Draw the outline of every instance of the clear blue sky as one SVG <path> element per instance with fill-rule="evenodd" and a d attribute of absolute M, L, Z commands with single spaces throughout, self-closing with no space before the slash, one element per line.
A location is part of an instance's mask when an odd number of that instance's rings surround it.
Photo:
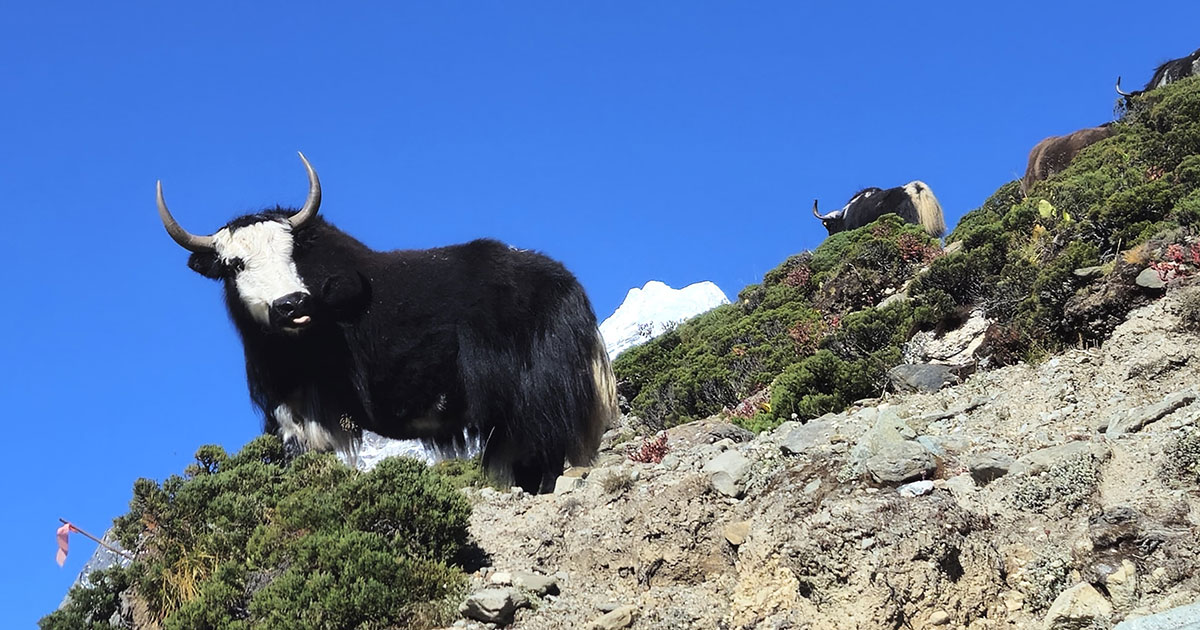
<path fill-rule="evenodd" d="M 780 2 L 503 2 L 357 3 L 261 2 L 5 3 L 0 25 L 0 253 L 6 453 L 0 538 L 5 546 L 0 609 L 3 627 L 28 627 L 55 607 L 94 546 L 78 537 L 65 569 L 54 565 L 53 535 L 59 515 L 99 532 L 125 511 L 134 479 L 180 472 L 198 445 L 216 442 L 234 451 L 260 428 L 245 391 L 240 345 L 224 312 L 218 285 L 187 270 L 185 253 L 166 236 L 154 212 L 154 181 L 162 178 L 174 213 L 193 232 L 210 232 L 238 213 L 303 200 L 306 180 L 295 152 L 302 149 L 322 175 L 325 217 L 376 248 L 427 247 L 489 236 L 560 258 L 579 276 L 603 319 L 631 288 L 654 278 L 676 286 L 712 279 L 732 297 L 788 255 L 816 245 L 825 234 L 808 212 L 814 196 L 832 209 L 864 185 L 893 186 L 922 178 L 937 192 L 951 224 L 1024 169 L 1027 152 L 1039 139 L 1111 119 L 1114 78 L 1139 87 L 1157 64 L 1200 47 L 1200 4 L 1193 2 L 951 3 L 919 10 L 916 3 L 861 4 Z"/>

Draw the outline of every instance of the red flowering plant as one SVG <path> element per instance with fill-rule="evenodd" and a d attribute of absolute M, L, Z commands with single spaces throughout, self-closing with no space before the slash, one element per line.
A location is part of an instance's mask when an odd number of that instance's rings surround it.
<path fill-rule="evenodd" d="M 644 463 L 660 463 L 669 449 L 667 445 L 667 436 L 666 432 L 659 432 L 655 438 L 644 438 L 642 444 L 629 454 L 629 459 L 635 462 Z"/>

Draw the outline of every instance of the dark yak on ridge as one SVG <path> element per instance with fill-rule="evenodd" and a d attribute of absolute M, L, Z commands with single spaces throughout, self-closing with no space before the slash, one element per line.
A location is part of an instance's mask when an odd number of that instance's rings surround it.
<path fill-rule="evenodd" d="M 814 198 L 813 215 L 820 220 L 830 235 L 846 230 L 852 230 L 871 223 L 885 214 L 893 213 L 910 223 L 922 226 L 931 237 L 939 238 L 945 233 L 946 227 L 941 206 L 930 188 L 922 181 L 913 181 L 903 186 L 886 189 L 871 187 L 859 191 L 841 208 L 824 215 L 818 211 L 818 201 Z"/>
<path fill-rule="evenodd" d="M 1126 107 L 1128 106 L 1132 97 L 1193 75 L 1200 74 L 1200 48 L 1187 56 L 1168 61 L 1157 67 L 1150 80 L 1143 89 L 1132 92 L 1124 92 L 1121 88 L 1121 77 L 1118 77 L 1115 88 L 1118 94 L 1124 97 Z"/>
<path fill-rule="evenodd" d="M 1065 135 L 1048 137 L 1036 144 L 1029 154 L 1027 169 L 1020 185 L 1021 195 L 1027 195 L 1034 182 L 1043 180 L 1064 170 L 1081 150 L 1112 135 L 1112 122 L 1098 126 L 1079 130 Z"/>
<path fill-rule="evenodd" d="M 427 250 L 374 251 L 317 215 L 322 193 L 316 173 L 302 154 L 310 184 L 308 200 L 300 211 L 279 208 L 236 218 L 209 237 L 187 233 L 169 213 L 158 183 L 158 214 L 172 239 L 192 253 L 187 266 L 204 276 L 223 281 L 227 310 L 243 340 L 249 395 L 265 416 L 265 431 L 281 435 L 291 448 L 354 452 L 365 429 L 396 439 L 418 439 L 443 452 L 461 455 L 470 439 L 480 442 L 485 468 L 531 492 L 550 491 L 565 462 L 587 464 L 594 456 L 602 433 L 616 413 L 614 379 L 590 302 L 575 277 L 560 263 L 538 253 L 519 250 L 489 239 Z"/>

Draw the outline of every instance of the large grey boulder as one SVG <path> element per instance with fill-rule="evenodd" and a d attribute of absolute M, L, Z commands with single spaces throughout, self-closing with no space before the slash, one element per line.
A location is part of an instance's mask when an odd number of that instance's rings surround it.
<path fill-rule="evenodd" d="M 885 410 L 880 412 L 873 426 L 863 436 L 851 452 L 851 463 L 857 472 L 867 472 L 874 481 L 886 483 L 903 483 L 927 478 L 936 470 L 937 462 L 933 454 L 924 446 L 915 440 L 915 432 L 891 410 Z"/>
<path fill-rule="evenodd" d="M 935 392 L 947 386 L 956 384 L 961 381 L 951 366 L 934 364 L 913 364 L 911 365 L 899 365 L 888 371 L 887 378 L 892 390 L 901 393 L 928 392 Z"/>

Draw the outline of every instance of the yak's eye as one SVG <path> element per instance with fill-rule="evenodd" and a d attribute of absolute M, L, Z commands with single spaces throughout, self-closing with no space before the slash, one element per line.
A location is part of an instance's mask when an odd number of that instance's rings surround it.
<path fill-rule="evenodd" d="M 226 274 L 231 277 L 235 276 L 239 273 L 244 270 L 245 266 L 243 259 L 239 258 L 234 258 L 225 262 L 224 265 Z"/>

